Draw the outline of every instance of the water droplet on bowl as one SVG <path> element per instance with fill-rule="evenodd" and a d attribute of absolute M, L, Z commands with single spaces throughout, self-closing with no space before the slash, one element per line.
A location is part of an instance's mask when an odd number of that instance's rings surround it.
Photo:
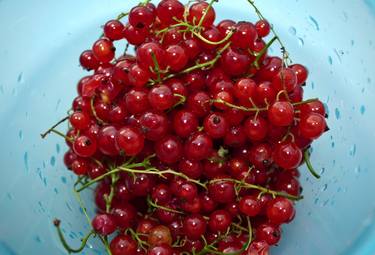
<path fill-rule="evenodd" d="M 56 160 L 56 159 L 53 155 L 50 160 L 50 162 L 51 166 L 55 166 Z"/>
<path fill-rule="evenodd" d="M 360 108 L 360 111 L 361 115 L 364 115 L 365 111 L 366 111 L 366 109 L 364 105 L 363 104 Z"/>
<path fill-rule="evenodd" d="M 327 190 L 328 186 L 328 184 L 324 184 L 321 190 L 323 192 Z"/>
<path fill-rule="evenodd" d="M 300 46 L 304 46 L 304 40 L 303 39 L 299 37 L 298 40 L 298 42 Z"/>
<path fill-rule="evenodd" d="M 61 180 L 65 185 L 67 182 L 67 181 L 66 177 L 62 176 L 61 179 Z"/>
<path fill-rule="evenodd" d="M 23 159 L 24 163 L 25 169 L 28 173 L 29 169 L 28 160 L 28 152 L 25 152 L 24 155 Z"/>
<path fill-rule="evenodd" d="M 295 27 L 291 26 L 288 31 L 289 31 L 289 33 L 295 36 L 297 32 Z"/>
<path fill-rule="evenodd" d="M 23 72 L 22 72 L 18 75 L 17 80 L 18 83 L 23 83 L 24 82 L 23 77 Z"/>
<path fill-rule="evenodd" d="M 333 64 L 333 60 L 331 56 L 328 56 L 328 61 L 331 66 Z"/>
<path fill-rule="evenodd" d="M 23 140 L 23 132 L 21 129 L 18 134 L 20 140 Z"/>
<path fill-rule="evenodd" d="M 356 152 L 356 144 L 355 144 L 351 146 L 349 153 L 350 156 L 355 156 Z"/>
<path fill-rule="evenodd" d="M 341 117 L 341 114 L 339 109 L 337 108 L 335 108 L 335 116 L 338 121 Z"/>
<path fill-rule="evenodd" d="M 309 15 L 309 19 L 314 26 L 314 27 L 318 32 L 320 28 L 319 29 L 319 25 L 317 21 L 314 17 L 310 16 Z"/>

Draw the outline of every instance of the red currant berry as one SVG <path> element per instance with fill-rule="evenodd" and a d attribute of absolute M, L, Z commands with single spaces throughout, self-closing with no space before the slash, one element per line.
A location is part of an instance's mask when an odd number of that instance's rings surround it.
<path fill-rule="evenodd" d="M 212 113 L 205 118 L 204 123 L 204 129 L 207 134 L 214 139 L 218 139 L 224 137 L 229 127 L 225 118 L 222 114 L 218 113 Z"/>
<path fill-rule="evenodd" d="M 124 254 L 131 255 L 137 255 L 137 244 L 130 236 L 121 234 L 112 239 L 112 240 L 110 244 L 110 249 L 112 254 L 115 255 L 120 255 Z"/>
<path fill-rule="evenodd" d="M 173 95 L 171 90 L 168 86 L 164 85 L 159 85 L 154 87 L 149 91 L 148 95 L 148 99 L 151 106 L 153 108 L 159 111 L 167 110 L 168 109 L 172 107 L 174 103 L 174 95 Z"/>
<path fill-rule="evenodd" d="M 92 70 L 96 70 L 99 66 L 99 62 L 92 52 L 92 50 L 87 50 L 83 52 L 82 53 L 80 56 L 79 61 L 82 67 L 89 71 Z"/>
<path fill-rule="evenodd" d="M 195 160 L 200 160 L 205 159 L 209 157 L 212 151 L 213 147 L 213 143 L 210 137 L 207 135 L 203 133 L 198 133 L 194 134 L 186 141 L 185 146 L 185 156 L 190 159 Z"/>
<path fill-rule="evenodd" d="M 254 25 L 252 23 L 248 22 L 240 22 L 235 25 L 235 31 L 232 37 L 231 38 L 232 45 L 239 48 L 246 49 L 250 47 L 257 38 L 257 32 Z"/>
<path fill-rule="evenodd" d="M 128 157 L 129 156 L 134 156 L 140 153 L 142 150 L 144 146 L 144 137 L 142 133 L 137 129 L 133 127 L 127 126 L 125 126 L 118 130 L 116 137 L 116 141 L 118 145 L 118 147 L 122 149 Z"/>
<path fill-rule="evenodd" d="M 192 112 L 185 110 L 181 110 L 176 113 L 175 114 L 173 118 L 173 127 L 174 131 L 178 136 L 183 137 L 187 137 L 197 130 L 199 124 L 198 119 Z"/>
<path fill-rule="evenodd" d="M 101 38 L 95 42 L 92 48 L 93 53 L 94 55 L 99 61 L 104 63 L 108 63 L 114 58 L 115 54 L 115 48 L 113 44 L 109 39 L 105 38 Z"/>
<path fill-rule="evenodd" d="M 73 145 L 73 149 L 76 154 L 81 157 L 90 157 L 94 155 L 97 149 L 97 144 L 95 140 L 87 136 L 83 135 L 81 135 L 74 140 Z"/>
<path fill-rule="evenodd" d="M 253 217 L 259 214 L 262 208 L 258 200 L 255 196 L 246 196 L 242 198 L 241 199 L 239 203 L 239 210 L 244 214 L 247 216 Z"/>
<path fill-rule="evenodd" d="M 320 137 L 325 131 L 327 126 L 326 123 L 325 118 L 321 115 L 317 113 L 311 113 L 302 117 L 299 123 L 299 130 L 302 137 L 309 139 L 316 139 Z"/>
<path fill-rule="evenodd" d="M 297 83 L 298 85 L 302 85 L 306 82 L 308 75 L 308 71 L 305 66 L 304 66 L 300 64 L 293 64 L 295 65 L 291 65 L 290 67 L 294 72 L 297 78 Z"/>
<path fill-rule="evenodd" d="M 268 131 L 268 125 L 267 121 L 263 118 L 259 116 L 257 117 L 250 117 L 245 121 L 244 126 L 245 131 L 248 138 L 252 141 L 259 141 L 263 140 L 266 136 Z"/>
<path fill-rule="evenodd" d="M 178 138 L 174 136 L 167 136 L 157 142 L 155 146 L 155 151 L 158 158 L 163 162 L 169 164 L 175 163 L 181 159 L 183 150 L 182 144 Z"/>
<path fill-rule="evenodd" d="M 255 25 L 256 30 L 259 37 L 265 37 L 270 34 L 271 27 L 268 21 L 264 19 L 257 21 Z"/>
<path fill-rule="evenodd" d="M 104 35 L 111 40 L 119 40 L 123 38 L 124 36 L 123 34 L 124 26 L 120 21 L 116 20 L 109 20 L 104 26 Z"/>
<path fill-rule="evenodd" d="M 115 141 L 117 132 L 116 128 L 112 126 L 105 126 L 100 129 L 98 135 L 98 148 L 100 151 L 102 153 L 109 156 L 115 156 L 119 154 L 119 149 Z"/>
<path fill-rule="evenodd" d="M 188 56 L 185 52 L 184 48 L 178 45 L 170 45 L 166 50 L 166 61 L 167 65 L 172 69 L 170 70 L 177 72 L 181 70 L 185 67 L 188 62 Z"/>
<path fill-rule="evenodd" d="M 297 85 L 297 78 L 294 72 L 291 68 L 284 68 L 275 76 L 274 77 L 272 81 L 272 85 L 275 91 L 279 91 L 283 90 L 289 93 L 293 91 Z"/>
<path fill-rule="evenodd" d="M 297 168 L 300 164 L 302 160 L 302 154 L 301 150 L 295 143 L 291 142 L 287 142 L 276 145 L 273 152 L 273 159 L 276 164 L 282 168 L 287 169 L 292 169 Z"/>
<path fill-rule="evenodd" d="M 90 124 L 90 117 L 87 113 L 81 112 L 74 112 L 69 118 L 70 123 L 73 127 L 74 128 L 78 130 L 84 130 L 88 128 Z"/>
<path fill-rule="evenodd" d="M 267 206 L 267 216 L 270 221 L 271 222 L 275 224 L 280 224 L 288 222 L 293 217 L 294 217 L 295 212 L 294 207 L 291 201 L 286 198 L 282 197 L 277 197 L 269 202 Z"/>
<path fill-rule="evenodd" d="M 157 9 L 157 15 L 159 19 L 163 24 L 167 26 L 176 23 L 175 19 L 182 20 L 184 11 L 185 9 L 184 5 L 178 1 L 174 0 L 163 0 L 158 4 Z"/>
<path fill-rule="evenodd" d="M 280 101 L 273 103 L 268 110 L 268 118 L 271 124 L 272 124 L 276 126 L 289 126 L 293 123 L 294 117 L 294 110 L 293 106 L 290 102 L 286 101 Z"/>
<path fill-rule="evenodd" d="M 195 240 L 200 239 L 202 235 L 204 235 L 206 231 L 206 225 L 207 225 L 205 220 L 201 215 L 197 214 L 196 215 L 192 215 L 188 216 L 185 218 L 183 223 L 185 235 L 190 239 Z"/>
<path fill-rule="evenodd" d="M 200 23 L 205 27 L 209 27 L 214 24 L 215 16 L 215 12 L 212 6 L 209 6 L 209 4 L 205 2 L 197 2 L 190 7 L 189 12 L 188 21 L 192 24 L 198 25 Z M 202 19 L 204 15 L 204 19 L 202 21 Z"/>
<path fill-rule="evenodd" d="M 113 216 L 112 216 L 108 214 L 97 214 L 92 221 L 92 226 L 93 228 L 98 234 L 106 236 L 112 234 L 116 229 L 116 225 Z"/>
<path fill-rule="evenodd" d="M 256 239 L 259 241 L 264 241 L 268 243 L 270 245 L 276 245 L 279 241 L 281 237 L 281 232 L 280 227 L 272 225 L 273 224 L 262 224 L 256 228 Z"/>
<path fill-rule="evenodd" d="M 155 19 L 155 16 L 151 9 L 146 6 L 135 6 L 137 7 L 133 7 L 129 13 L 129 23 L 133 26 L 137 28 L 142 28 L 146 27 L 147 28 L 151 26 Z"/>
<path fill-rule="evenodd" d="M 232 219 L 231 214 L 224 210 L 218 210 L 211 213 L 208 224 L 211 231 L 225 233 L 230 226 L 232 222 Z"/>

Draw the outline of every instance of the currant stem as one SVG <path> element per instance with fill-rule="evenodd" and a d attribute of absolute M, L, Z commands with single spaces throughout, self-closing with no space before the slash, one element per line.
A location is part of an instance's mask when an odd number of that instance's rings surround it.
<path fill-rule="evenodd" d="M 90 101 L 90 105 L 93 115 L 100 125 L 101 125 L 105 124 L 105 122 L 97 116 L 97 115 L 94 105 L 95 96 L 93 96 Z"/>
<path fill-rule="evenodd" d="M 247 112 L 254 112 L 265 111 L 269 109 L 265 107 L 264 108 L 252 107 L 254 108 L 249 108 L 242 106 L 235 105 L 231 103 L 225 101 L 221 99 L 211 99 L 213 100 L 209 100 L 213 103 L 221 103 L 229 107 L 241 110 Z"/>
<path fill-rule="evenodd" d="M 95 234 L 94 230 L 90 231 L 82 240 L 81 245 L 80 247 L 75 249 L 75 248 L 70 247 L 65 238 L 60 226 L 61 221 L 57 219 L 56 218 L 53 222 L 54 226 L 55 226 L 58 233 L 59 238 L 64 248 L 69 254 L 72 253 L 80 253 L 85 247 L 89 238 L 93 235 Z"/>
<path fill-rule="evenodd" d="M 207 14 L 210 9 L 215 1 L 219 1 L 217 0 L 211 0 L 209 4 L 205 10 L 204 13 L 201 18 L 197 26 L 198 29 L 200 29 Z"/>
<path fill-rule="evenodd" d="M 55 129 L 53 129 L 49 132 L 51 132 L 62 137 L 63 138 L 71 142 L 72 142 L 75 140 L 71 137 L 69 137 L 64 134 L 61 132 Z"/>
<path fill-rule="evenodd" d="M 274 197 L 279 196 L 287 198 L 291 200 L 296 201 L 300 200 L 304 197 L 302 196 L 296 196 L 292 195 L 282 192 L 275 191 L 264 187 L 252 184 L 245 183 L 241 181 L 229 178 L 224 178 L 220 179 L 215 179 L 209 182 L 211 183 L 223 181 L 230 181 L 240 185 L 244 188 L 253 189 L 255 189 L 261 191 L 261 192 L 270 194 Z"/>
<path fill-rule="evenodd" d="M 276 38 L 276 39 L 280 45 L 284 56 L 284 53 L 286 53 L 286 57 L 290 60 L 289 56 L 286 51 L 286 48 L 283 43 L 280 39 L 273 27 L 273 25 L 271 25 L 271 31 Z M 255 4 L 255 1 L 253 0 L 247 0 L 253 8 L 256 13 L 261 20 L 266 20 L 265 18 L 259 9 Z"/>
<path fill-rule="evenodd" d="M 140 239 L 138 235 L 132 228 L 128 228 L 127 231 L 129 231 L 131 235 L 137 242 L 140 246 L 140 247 L 146 251 L 147 251 L 147 247 L 146 249 L 145 246 L 148 247 L 149 245 L 148 243 Z"/>
<path fill-rule="evenodd" d="M 307 148 L 304 152 L 303 157 L 304 155 L 304 160 L 308 169 L 313 176 L 318 179 L 322 178 L 321 177 L 315 170 L 312 165 L 310 159 L 310 153 L 308 149 Z"/>
<path fill-rule="evenodd" d="M 45 132 L 41 134 L 40 134 L 43 139 L 50 133 L 54 131 L 53 130 L 61 124 L 65 122 L 65 121 L 69 119 L 69 116 L 66 116 L 51 127 Z"/>
<path fill-rule="evenodd" d="M 262 56 L 263 58 L 263 56 L 267 51 L 270 46 L 274 43 L 274 41 L 278 39 L 277 35 L 276 37 L 275 35 L 265 46 L 260 52 L 256 54 L 256 58 L 253 63 L 255 67 L 259 69 L 259 61 Z"/>
<path fill-rule="evenodd" d="M 151 198 L 148 195 L 147 200 L 147 202 L 151 207 L 156 208 L 162 209 L 162 210 L 178 214 L 186 214 L 184 213 L 179 211 L 166 207 L 159 205 L 158 204 L 153 202 Z"/>
<path fill-rule="evenodd" d="M 291 104 L 294 106 L 296 106 L 309 103 L 312 102 L 318 101 L 320 99 L 316 98 L 312 98 L 312 99 L 305 100 L 305 101 L 298 102 Z"/>
<path fill-rule="evenodd" d="M 156 82 L 159 83 L 161 82 L 160 67 L 156 57 L 154 53 L 155 52 L 151 52 L 151 56 L 154 64 L 154 68 L 149 68 L 152 69 L 151 71 L 157 74 L 157 78 Z"/>
<path fill-rule="evenodd" d="M 129 12 L 124 13 L 123 11 L 122 13 L 121 13 L 117 16 L 116 20 L 120 20 L 125 17 L 129 15 Z"/>

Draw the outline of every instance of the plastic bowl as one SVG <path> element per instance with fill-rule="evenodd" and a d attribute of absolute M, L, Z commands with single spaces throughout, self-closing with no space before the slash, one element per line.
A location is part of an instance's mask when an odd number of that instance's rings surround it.
<path fill-rule="evenodd" d="M 52 222 L 54 217 L 60 218 L 69 241 L 77 244 L 88 226 L 71 192 L 73 177 L 62 165 L 62 156 L 66 146 L 60 138 L 51 136 L 45 141 L 40 138 L 39 133 L 65 115 L 75 94 L 76 81 L 84 74 L 77 61 L 80 52 L 90 46 L 100 33 L 100 26 L 107 20 L 134 5 L 137 1 L 103 0 L 58 1 L 46 0 L 0 0 L 0 71 L 0 164 L 1 168 L 0 189 L 0 255 L 65 254 L 57 238 Z M 309 66 L 310 78 L 306 88 L 307 96 L 319 96 L 328 106 L 330 132 L 314 144 L 312 160 L 322 174 L 321 180 L 314 180 L 303 166 L 302 170 L 302 181 L 305 199 L 298 204 L 296 221 L 284 228 L 283 238 L 279 246 L 271 254 L 375 255 L 375 201 L 372 196 L 375 192 L 375 170 L 375 159 L 372 148 L 375 140 L 375 102 L 375 0 L 343 1 L 306 0 L 286 1 L 268 0 L 257 3 L 265 15 L 275 26 L 294 60 Z M 218 9 L 218 17 L 256 20 L 254 13 L 245 0 L 221 0 Z M 98 249 L 88 249 L 84 254 L 105 254 Z M 100 247 L 93 243 L 89 244 L 93 247 Z M 87 193 L 86 201 L 92 196 Z"/>

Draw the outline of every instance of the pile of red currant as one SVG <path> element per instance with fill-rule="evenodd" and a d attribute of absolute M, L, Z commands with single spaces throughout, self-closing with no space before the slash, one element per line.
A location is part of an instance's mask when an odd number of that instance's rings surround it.
<path fill-rule="evenodd" d="M 216 23 L 213 2 L 191 1 L 186 5 L 176 0 L 163 0 L 155 6 L 147 0 L 105 24 L 103 34 L 93 45 L 91 50 L 84 51 L 79 58 L 82 67 L 93 72 L 80 80 L 77 87 L 78 95 L 74 100 L 71 112 L 64 120 L 69 120 L 69 130 L 65 136 L 54 128 L 47 130 L 64 136 L 69 147 L 64 158 L 65 165 L 79 177 L 73 189 L 78 194 L 90 187 L 95 187 L 96 216 L 91 221 L 92 231 L 83 239 L 81 248 L 73 249 L 67 244 L 60 228 L 60 221 L 54 221 L 63 244 L 69 252 L 81 252 L 89 238 L 94 235 L 101 239 L 109 255 L 232 254 L 268 254 L 269 247 L 277 244 L 281 236 L 281 226 L 292 221 L 295 215 L 294 201 L 301 199 L 298 167 L 305 161 L 314 175 L 318 176 L 313 170 L 309 160 L 309 145 L 327 130 L 324 105 L 317 99 L 303 100 L 303 88 L 309 72 L 302 64 L 292 64 L 282 43 L 276 35 L 268 42 L 264 39 L 274 30 L 263 17 L 252 1 L 248 0 L 261 18 L 256 22 L 224 20 Z M 281 45 L 282 58 L 268 55 L 267 50 L 275 41 Z M 116 52 L 113 41 L 121 41 L 127 44 L 124 54 Z M 130 44 L 135 50 L 134 56 L 127 53 Z M 124 24 L 119 20 L 126 17 L 128 21 Z"/>

